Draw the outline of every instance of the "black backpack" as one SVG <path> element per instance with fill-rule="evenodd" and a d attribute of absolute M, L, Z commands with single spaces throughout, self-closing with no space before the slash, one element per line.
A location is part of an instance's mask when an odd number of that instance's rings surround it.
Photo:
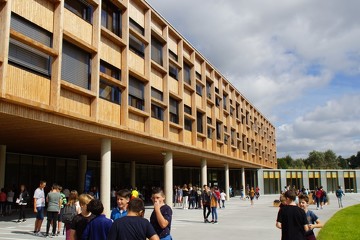
<path fill-rule="evenodd" d="M 67 205 L 61 210 L 62 212 L 62 222 L 66 224 L 71 224 L 73 219 L 77 214 L 76 210 L 76 206 L 74 205 Z"/>

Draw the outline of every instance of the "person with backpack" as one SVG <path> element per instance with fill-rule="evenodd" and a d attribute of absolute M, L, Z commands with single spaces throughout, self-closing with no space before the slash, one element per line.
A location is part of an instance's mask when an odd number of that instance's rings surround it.
<path fill-rule="evenodd" d="M 341 190 L 341 186 L 338 186 L 338 189 L 336 191 L 336 196 L 338 200 L 338 202 L 339 208 L 343 208 L 342 200 L 342 196 L 346 196 L 345 195 L 342 189 Z"/>
<path fill-rule="evenodd" d="M 62 186 L 59 185 L 58 188 L 58 190 L 60 193 L 62 201 L 61 209 L 60 210 L 60 214 L 58 214 L 58 222 L 57 231 L 56 235 L 59 235 L 61 231 L 62 221 L 62 216 L 63 210 L 62 212 L 63 208 L 67 205 L 67 199 L 65 195 L 62 190 Z"/>
<path fill-rule="evenodd" d="M 66 234 L 66 240 L 70 240 L 70 232 L 72 221 L 73 219 L 76 215 L 81 213 L 81 210 L 78 198 L 78 193 L 76 190 L 72 190 L 69 195 L 68 203 L 66 204 L 62 210 L 62 221 L 65 225 L 64 230 L 65 228 Z"/>
<path fill-rule="evenodd" d="M 71 224 L 70 236 L 70 240 L 78 240 L 82 239 L 82 235 L 89 221 L 90 222 L 94 217 L 95 219 L 95 215 L 90 212 L 87 208 L 87 205 L 94 197 L 89 194 L 81 194 L 79 197 L 79 201 L 81 209 L 81 213 L 75 216 L 72 221 Z"/>
<path fill-rule="evenodd" d="M 19 217 L 17 223 L 24 222 L 26 221 L 25 207 L 26 207 L 29 200 L 30 200 L 30 196 L 24 184 L 23 184 L 21 185 L 20 186 L 20 192 L 18 197 L 16 200 L 16 202 L 19 206 Z"/>
<path fill-rule="evenodd" d="M 58 214 L 60 211 L 61 206 L 62 202 L 61 196 L 58 190 L 58 186 L 57 184 L 53 184 L 52 189 L 53 190 L 47 194 L 46 200 L 48 204 L 47 211 L 47 216 L 46 235 L 44 236 L 48 237 L 51 223 L 53 228 L 52 231 L 52 236 L 56 236 L 56 232 L 57 224 Z"/>

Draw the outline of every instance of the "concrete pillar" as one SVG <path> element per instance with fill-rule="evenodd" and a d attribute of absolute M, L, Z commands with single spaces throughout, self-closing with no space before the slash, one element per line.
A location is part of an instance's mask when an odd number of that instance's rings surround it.
<path fill-rule="evenodd" d="M 360 170 L 353 170 L 355 171 L 355 175 L 356 179 L 355 186 L 356 189 L 354 189 L 354 193 L 356 190 L 356 193 L 360 193 Z M 345 190 L 345 185 L 344 188 Z"/>
<path fill-rule="evenodd" d="M 6 145 L 0 145 L 0 188 L 3 188 L 5 184 L 5 178 L 6 158 Z"/>
<path fill-rule="evenodd" d="M 111 139 L 102 139 L 101 142 L 101 159 L 100 180 L 100 198 L 103 204 L 104 208 L 104 213 L 108 218 L 110 217 L 111 203 Z"/>
<path fill-rule="evenodd" d="M 79 169 L 78 184 L 78 189 L 80 194 L 84 192 L 85 182 L 85 177 L 87 169 L 87 155 L 80 155 L 79 160 Z"/>
<path fill-rule="evenodd" d="M 325 170 L 321 170 L 320 173 L 321 182 L 321 186 L 323 186 L 323 189 L 327 192 L 328 192 L 327 185 L 327 181 L 326 172 Z M 320 187 L 319 185 L 318 187 Z"/>
<path fill-rule="evenodd" d="M 303 187 L 306 189 L 309 189 L 309 172 L 308 170 L 304 170 L 303 172 L 302 170 L 303 185 L 304 186 L 299 186 L 300 188 Z"/>
<path fill-rule="evenodd" d="M 230 199 L 229 188 L 229 164 L 226 163 L 225 166 L 225 188 L 226 200 L 229 200 Z"/>
<path fill-rule="evenodd" d="M 241 168 L 241 177 L 242 181 L 241 181 L 244 194 L 245 194 L 246 190 L 245 175 L 245 169 L 243 168 Z"/>
<path fill-rule="evenodd" d="M 258 186 L 260 189 L 260 195 L 263 195 L 264 193 L 264 176 L 263 178 L 264 174 L 263 175 L 264 171 L 263 169 L 258 169 L 257 174 L 257 178 Z"/>
<path fill-rule="evenodd" d="M 131 184 L 132 188 L 135 188 L 136 186 L 136 163 L 135 161 L 131 161 L 130 172 L 131 170 Z"/>
<path fill-rule="evenodd" d="M 344 174 L 344 170 L 340 170 L 336 171 L 338 172 L 338 186 L 339 184 L 342 188 L 344 192 L 345 191 L 345 187 Z"/>
<path fill-rule="evenodd" d="M 207 181 L 207 163 L 206 159 L 202 159 L 201 164 L 201 189 L 202 187 L 202 186 L 206 184 L 206 185 L 208 184 Z"/>
<path fill-rule="evenodd" d="M 280 192 L 283 192 L 285 187 L 287 186 L 287 177 L 286 170 L 282 170 L 284 169 L 280 170 L 281 187 Z"/>
<path fill-rule="evenodd" d="M 172 152 L 166 152 L 165 156 L 164 157 L 164 192 L 166 197 L 165 201 L 167 205 L 171 207 L 173 206 L 172 202 L 173 198 L 173 156 Z"/>

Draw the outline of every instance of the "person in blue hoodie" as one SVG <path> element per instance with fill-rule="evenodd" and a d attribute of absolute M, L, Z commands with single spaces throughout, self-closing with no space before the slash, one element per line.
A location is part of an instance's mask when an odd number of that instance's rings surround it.
<path fill-rule="evenodd" d="M 87 225 L 85 230 L 83 233 L 82 238 L 83 240 L 94 239 L 107 239 L 107 237 L 113 222 L 111 219 L 106 218 L 106 217 L 103 213 L 104 209 L 103 205 L 101 201 L 97 199 L 93 199 L 88 203 L 87 207 L 88 211 L 95 215 L 96 217 L 91 220 Z"/>

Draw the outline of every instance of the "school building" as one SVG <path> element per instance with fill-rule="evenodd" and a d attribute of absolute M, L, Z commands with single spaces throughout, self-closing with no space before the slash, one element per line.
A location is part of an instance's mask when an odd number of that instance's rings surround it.
<path fill-rule="evenodd" d="M 303 186 L 310 189 L 323 185 L 326 190 L 333 192 L 337 185 L 342 185 L 347 192 L 359 192 L 359 170 L 277 170 L 275 127 L 198 51 L 175 29 L 144 0 L 0 0 L 0 187 L 10 187 L 25 183 L 30 191 L 38 186 L 39 180 L 46 180 L 49 185 L 55 182 L 80 192 L 91 186 L 98 187 L 106 210 L 110 205 L 110 190 L 112 186 L 126 187 L 137 186 L 140 191 L 156 186 L 164 187 L 168 199 L 172 199 L 172 187 L 186 183 L 218 185 L 226 190 L 228 196 L 230 185 L 237 194 L 242 186 L 259 186 L 262 194 L 278 194 L 287 185 Z"/>

